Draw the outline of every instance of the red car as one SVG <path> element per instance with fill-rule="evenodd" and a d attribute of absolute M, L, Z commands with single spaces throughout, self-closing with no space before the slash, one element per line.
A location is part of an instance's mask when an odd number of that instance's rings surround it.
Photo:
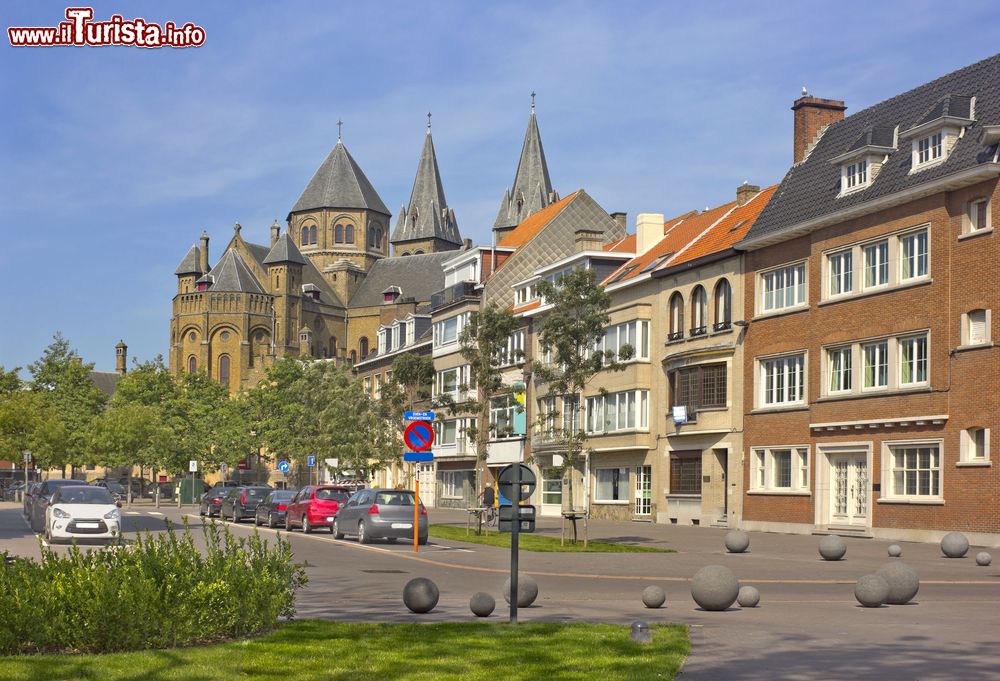
<path fill-rule="evenodd" d="M 343 486 L 321 485 L 322 486 L 310 485 L 304 487 L 288 502 L 286 520 L 286 531 L 292 531 L 294 527 L 301 527 L 304 533 L 308 533 L 319 527 L 328 527 L 332 533 L 332 523 L 341 506 L 350 497 L 351 488 Z"/>

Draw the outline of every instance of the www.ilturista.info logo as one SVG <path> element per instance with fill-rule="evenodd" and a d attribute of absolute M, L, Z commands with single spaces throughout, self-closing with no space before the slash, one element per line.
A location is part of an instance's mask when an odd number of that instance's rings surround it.
<path fill-rule="evenodd" d="M 66 21 L 61 21 L 56 27 L 11 27 L 7 29 L 10 44 L 15 47 L 77 46 L 129 46 L 149 48 L 172 47 L 177 48 L 198 47 L 205 43 L 206 34 L 205 29 L 189 22 L 181 26 L 169 20 L 162 25 L 148 22 L 142 18 L 126 20 L 120 15 L 112 15 L 108 21 L 92 21 L 95 12 L 89 7 L 70 7 L 65 10 Z"/>

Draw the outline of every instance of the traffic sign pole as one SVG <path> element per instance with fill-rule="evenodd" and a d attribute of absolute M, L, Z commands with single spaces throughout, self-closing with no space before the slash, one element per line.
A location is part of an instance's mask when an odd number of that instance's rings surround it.
<path fill-rule="evenodd" d="M 414 553 L 418 553 L 419 516 L 419 506 L 420 502 L 419 495 L 419 478 L 416 472 L 417 465 L 414 464 L 415 471 L 414 480 L 415 497 L 414 512 L 414 522 L 413 549 Z"/>
<path fill-rule="evenodd" d="M 510 611 L 509 620 L 511 624 L 517 624 L 518 608 L 518 560 L 520 516 L 520 494 L 521 468 L 520 463 L 515 463 L 513 473 L 513 489 L 515 493 L 512 499 L 514 515 L 511 531 L 511 541 Z"/>

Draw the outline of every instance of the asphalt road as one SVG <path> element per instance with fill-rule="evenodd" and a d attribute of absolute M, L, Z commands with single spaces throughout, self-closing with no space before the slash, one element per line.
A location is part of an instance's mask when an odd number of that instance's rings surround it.
<path fill-rule="evenodd" d="M 535 576 L 540 596 L 532 607 L 520 611 L 521 620 L 586 620 L 628 624 L 636 620 L 690 624 L 694 648 L 681 676 L 684 680 L 866 679 L 910 681 L 1000 679 L 1000 649 L 996 646 L 1000 608 L 1000 565 L 976 567 L 973 548 L 964 560 L 948 560 L 933 545 L 903 544 L 903 559 L 919 573 L 922 586 L 914 604 L 870 609 L 860 608 L 853 597 L 854 580 L 887 562 L 886 542 L 849 539 L 847 559 L 834 563 L 818 560 L 816 537 L 753 533 L 750 553 L 738 555 L 724 553 L 722 531 L 705 528 L 687 528 L 593 522 L 589 536 L 677 548 L 674 554 L 591 554 L 521 553 L 521 569 Z M 501 587 L 509 572 L 509 550 L 432 539 L 417 555 L 407 543 L 360 546 L 352 539 L 339 541 L 324 532 L 307 535 L 297 532 L 290 535 L 296 559 L 306 562 L 310 583 L 298 598 L 299 616 L 345 620 L 411 622 L 472 619 L 467 599 L 476 591 L 490 591 L 499 602 L 494 620 L 507 617 Z M 757 585 L 762 595 L 760 608 L 702 612 L 690 598 L 687 580 L 703 565 L 717 563 L 731 567 L 743 583 Z M 0 503 L 0 549 L 38 557 L 38 541 L 23 522 L 18 505 Z M 441 589 L 441 601 L 431 614 L 418 616 L 408 612 L 400 601 L 403 584 L 417 575 L 432 578 Z M 137 508 L 124 514 L 126 532 L 162 530 L 164 518 L 178 523 L 190 510 Z M 664 609 L 645 610 L 639 599 L 642 588 L 651 584 L 662 585 L 668 596 Z M 432 522 L 464 522 L 464 516 L 432 510 Z M 250 522 L 233 527 L 233 533 L 248 535 L 255 530 Z M 194 512 L 187 518 L 196 531 L 203 521 Z M 278 531 L 261 529 L 266 537 Z"/>

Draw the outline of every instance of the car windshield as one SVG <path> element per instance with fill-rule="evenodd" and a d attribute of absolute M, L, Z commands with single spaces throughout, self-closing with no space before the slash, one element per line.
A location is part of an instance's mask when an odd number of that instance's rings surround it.
<path fill-rule="evenodd" d="M 267 494 L 270 490 L 266 488 L 246 488 L 246 496 L 252 498 L 261 498 Z"/>
<path fill-rule="evenodd" d="M 375 504 L 389 506 L 414 506 L 414 496 L 412 492 L 400 491 L 388 491 L 386 492 L 380 492 L 375 495 Z"/>
<path fill-rule="evenodd" d="M 315 498 L 319 500 L 327 500 L 340 502 L 345 501 L 350 497 L 344 490 L 330 489 L 318 489 L 315 494 Z"/>
<path fill-rule="evenodd" d="M 78 486 L 86 484 L 78 480 L 73 480 L 67 479 L 65 480 L 50 480 L 44 483 L 47 487 L 50 493 L 54 491 L 57 487 L 64 486 Z"/>
<path fill-rule="evenodd" d="M 276 501 L 286 501 L 291 499 L 295 495 L 295 491 L 275 491 L 272 495 L 272 499 Z"/>
<path fill-rule="evenodd" d="M 121 492 L 125 490 L 125 488 L 123 484 L 112 482 L 108 482 L 105 486 L 109 491 L 114 492 Z"/>
<path fill-rule="evenodd" d="M 87 486 L 89 487 L 66 487 L 59 492 L 58 503 L 69 504 L 112 504 L 114 503 L 108 491 L 104 488 Z"/>

